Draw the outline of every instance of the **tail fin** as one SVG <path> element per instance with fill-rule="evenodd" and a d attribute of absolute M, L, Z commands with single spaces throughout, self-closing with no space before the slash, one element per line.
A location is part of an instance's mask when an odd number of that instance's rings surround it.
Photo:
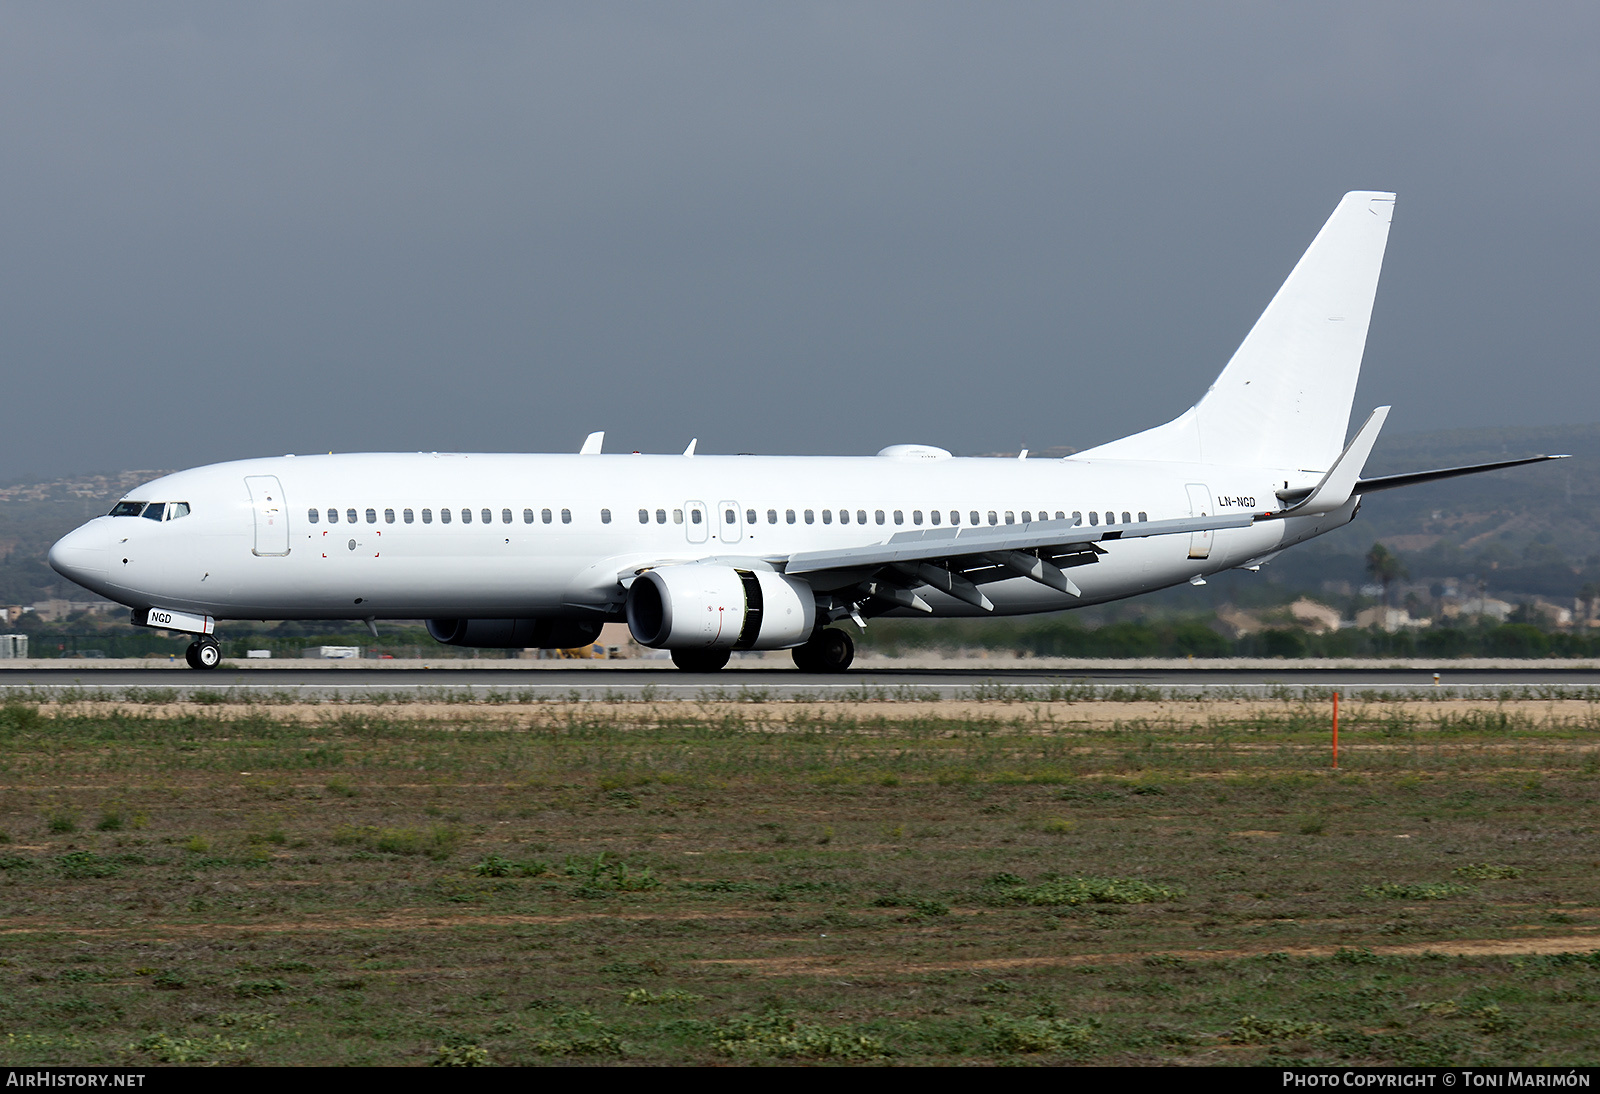
<path fill-rule="evenodd" d="M 1192 409 L 1165 425 L 1083 452 L 1074 457 L 1200 462 L 1326 472 L 1341 455 L 1396 196 L 1391 193 L 1358 191 L 1346 194 L 1206 395 Z"/>

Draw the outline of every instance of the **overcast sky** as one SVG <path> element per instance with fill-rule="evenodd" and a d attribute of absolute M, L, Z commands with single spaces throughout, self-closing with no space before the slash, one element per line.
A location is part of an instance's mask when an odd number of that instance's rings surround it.
<path fill-rule="evenodd" d="M 1344 191 L 1389 188 L 1400 193 L 1356 410 L 1392 401 L 1391 430 L 1599 421 L 1600 201 L 1600 5 L 1451 3 L 1402 4 L 337 4 L 0 4 L 0 351 L 4 372 L 0 479 L 331 450 L 574 451 L 590 429 L 608 430 L 607 450 L 675 451 L 698 435 L 702 452 L 869 453 L 895 441 L 939 444 L 964 453 L 1098 443 L 1175 416 L 1201 395 Z"/>

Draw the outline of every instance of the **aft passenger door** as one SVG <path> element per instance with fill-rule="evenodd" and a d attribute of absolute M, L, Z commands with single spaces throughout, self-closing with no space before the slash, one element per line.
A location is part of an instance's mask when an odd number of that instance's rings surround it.
<path fill-rule="evenodd" d="M 284 557 L 290 552 L 287 510 L 281 486 L 276 476 L 261 476 L 246 476 L 245 482 L 250 493 L 254 515 L 254 555 L 266 557 Z"/>
<path fill-rule="evenodd" d="M 1186 488 L 1190 503 L 1192 517 L 1207 517 L 1212 506 L 1209 488 L 1206 484 L 1187 484 Z M 1207 530 L 1191 534 L 1187 558 L 1200 560 L 1207 559 L 1210 553 L 1214 531 Z"/>

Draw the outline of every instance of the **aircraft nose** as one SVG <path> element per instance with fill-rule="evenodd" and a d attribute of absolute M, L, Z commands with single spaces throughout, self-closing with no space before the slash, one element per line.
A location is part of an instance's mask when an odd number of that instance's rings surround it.
<path fill-rule="evenodd" d="M 98 522 L 92 522 L 71 532 L 55 543 L 49 551 L 48 559 L 52 568 L 63 576 L 86 587 L 103 582 L 108 573 L 109 530 Z"/>

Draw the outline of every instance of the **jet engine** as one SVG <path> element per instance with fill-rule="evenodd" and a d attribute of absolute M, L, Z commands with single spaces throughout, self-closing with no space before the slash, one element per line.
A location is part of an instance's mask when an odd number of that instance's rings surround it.
<path fill-rule="evenodd" d="M 801 580 L 765 570 L 750 570 L 710 563 L 696 563 L 651 570 L 639 576 L 628 590 L 626 616 L 633 637 L 644 646 L 677 650 L 712 649 L 784 649 L 801 645 L 811 637 L 816 621 L 816 602 L 810 586 Z"/>
<path fill-rule="evenodd" d="M 601 633 L 602 620 L 548 619 L 428 619 L 426 625 L 430 636 L 440 643 L 471 647 L 496 648 L 570 648 L 586 646 L 594 642 Z"/>

